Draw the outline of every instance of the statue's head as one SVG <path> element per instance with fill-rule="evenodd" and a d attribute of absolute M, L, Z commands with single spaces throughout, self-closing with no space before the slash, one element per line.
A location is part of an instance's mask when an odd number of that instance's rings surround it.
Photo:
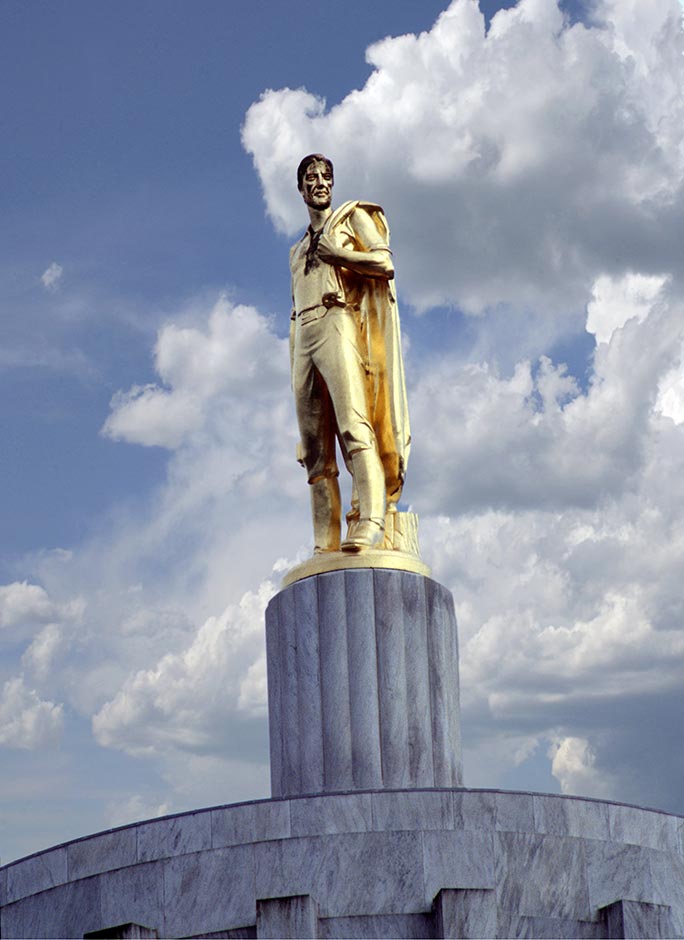
<path fill-rule="evenodd" d="M 332 161 L 320 153 L 306 155 L 301 161 L 297 170 L 297 180 L 298 188 L 306 204 L 312 208 L 325 209 L 330 206 L 334 181 L 334 171 Z"/>

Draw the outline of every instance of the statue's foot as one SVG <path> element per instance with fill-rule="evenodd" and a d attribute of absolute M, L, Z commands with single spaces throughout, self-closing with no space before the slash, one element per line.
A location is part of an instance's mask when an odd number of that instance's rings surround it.
<path fill-rule="evenodd" d="M 363 520 L 350 525 L 347 537 L 341 546 L 341 551 L 352 552 L 358 552 L 366 549 L 370 549 L 381 545 L 384 537 L 384 528 L 377 523 L 371 520 Z"/>

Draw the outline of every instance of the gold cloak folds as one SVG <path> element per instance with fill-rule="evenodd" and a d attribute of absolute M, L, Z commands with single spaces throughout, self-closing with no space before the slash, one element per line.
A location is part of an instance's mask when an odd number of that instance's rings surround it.
<path fill-rule="evenodd" d="M 405 384 L 398 309 L 394 281 L 381 278 L 361 277 L 343 269 L 336 268 L 342 296 L 358 310 L 362 341 L 368 352 L 367 364 L 369 413 L 376 437 L 385 474 L 388 508 L 398 502 L 403 486 L 411 442 L 408 408 Z M 375 204 L 357 200 L 346 202 L 335 210 L 326 221 L 323 231 L 332 236 L 350 229 L 351 216 L 359 208 L 371 218 L 378 233 L 378 245 L 358 245 L 360 251 L 389 245 L 389 227 L 382 208 Z"/>

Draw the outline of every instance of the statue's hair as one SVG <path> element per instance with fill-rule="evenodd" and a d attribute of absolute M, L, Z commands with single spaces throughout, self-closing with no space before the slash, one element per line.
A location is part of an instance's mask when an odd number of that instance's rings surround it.
<path fill-rule="evenodd" d="M 333 181 L 334 183 L 334 170 L 332 161 L 321 153 L 314 153 L 306 156 L 301 160 L 297 170 L 297 181 L 298 189 L 301 193 L 303 186 L 303 182 L 306 171 L 311 163 L 316 162 L 322 162 L 328 166 Z"/>

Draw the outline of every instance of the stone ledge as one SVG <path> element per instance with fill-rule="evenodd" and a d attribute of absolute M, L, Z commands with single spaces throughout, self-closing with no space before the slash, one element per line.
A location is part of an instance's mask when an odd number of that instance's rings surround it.
<path fill-rule="evenodd" d="M 410 790 L 361 791 L 257 801 L 211 808 L 136 823 L 53 847 L 0 868 L 0 905 L 10 905 L 27 897 L 87 878 L 169 859 L 206 854 L 224 848 L 324 835 L 400 831 L 514 833 L 541 836 L 549 845 L 564 838 L 583 842 L 588 866 L 595 872 L 591 901 L 594 910 L 614 899 L 605 890 L 618 877 L 637 877 L 641 863 L 643 887 L 651 886 L 644 900 L 665 903 L 658 886 L 666 886 L 668 894 L 675 890 L 684 864 L 679 839 L 672 836 L 681 830 L 684 819 L 663 812 L 579 797 L 490 790 L 429 788 Z M 606 817 L 623 818 L 621 829 L 606 830 Z"/>

